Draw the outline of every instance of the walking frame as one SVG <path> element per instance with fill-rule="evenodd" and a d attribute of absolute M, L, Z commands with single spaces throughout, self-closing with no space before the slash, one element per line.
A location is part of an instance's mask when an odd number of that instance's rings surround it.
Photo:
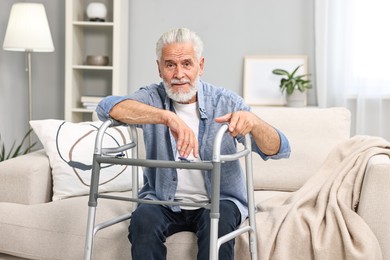
<path fill-rule="evenodd" d="M 214 140 L 212 161 L 190 162 L 172 161 L 139 159 L 137 148 L 137 132 L 135 126 L 128 125 L 131 138 L 131 142 L 118 147 L 103 148 L 102 145 L 105 131 L 113 124 L 113 120 L 109 119 L 102 124 L 98 131 L 95 142 L 89 200 L 88 204 L 89 208 L 87 224 L 86 237 L 84 256 L 84 260 L 90 260 L 92 256 L 94 237 L 98 231 L 105 228 L 131 218 L 131 212 L 103 222 L 95 225 L 95 221 L 97 202 L 98 198 L 128 201 L 133 203 L 133 212 L 139 203 L 203 207 L 210 209 L 210 260 L 217 260 L 220 246 L 224 243 L 244 233 L 249 232 L 249 248 L 252 260 L 257 260 L 257 250 L 255 218 L 255 209 L 253 187 L 251 148 L 251 141 L 249 133 L 245 137 L 245 142 L 243 150 L 231 155 L 221 155 L 221 145 L 223 135 L 227 132 L 228 126 L 224 123 L 218 131 Z M 146 167 L 208 170 L 212 170 L 212 192 L 210 201 L 205 203 L 184 203 L 169 201 L 157 201 L 138 199 L 138 166 Z M 245 164 L 249 217 L 249 224 L 219 238 L 218 233 L 220 192 L 221 164 L 227 161 L 237 160 L 245 155 Z M 116 196 L 98 193 L 101 164 L 132 165 L 132 197 Z M 117 155 L 122 153 L 127 150 L 131 158 L 122 158 Z"/>

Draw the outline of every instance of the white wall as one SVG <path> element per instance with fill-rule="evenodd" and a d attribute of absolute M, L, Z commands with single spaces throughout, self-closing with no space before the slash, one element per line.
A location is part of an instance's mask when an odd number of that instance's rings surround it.
<path fill-rule="evenodd" d="M 247 55 L 276 55 L 303 54 L 309 56 L 309 72 L 313 72 L 314 60 L 313 1 L 303 0 L 196 0 L 130 0 L 129 13 L 130 17 L 129 36 L 129 91 L 133 91 L 146 84 L 159 81 L 155 59 L 155 43 L 161 33 L 174 27 L 187 27 L 197 32 L 202 38 L 205 44 L 204 54 L 206 59 L 204 80 L 242 93 L 243 57 Z M 55 53 L 33 53 L 33 119 L 53 118 L 64 119 L 64 97 L 65 15 L 65 0 L 34 0 L 33 2 L 44 2 L 55 46 Z M 28 116 L 27 75 L 25 71 L 25 57 L 23 53 L 3 51 L 1 46 L 0 51 L 0 132 L 2 139 L 6 139 L 6 144 L 10 145 L 15 139 L 20 140 L 28 128 Z M 11 4 L 22 1 L 15 0 L 0 0 L 0 43 L 2 47 Z M 309 92 L 309 104 L 315 104 L 314 91 Z"/>

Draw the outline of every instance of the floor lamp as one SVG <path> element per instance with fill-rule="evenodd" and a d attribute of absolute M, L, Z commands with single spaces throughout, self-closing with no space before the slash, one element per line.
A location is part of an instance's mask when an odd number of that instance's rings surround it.
<path fill-rule="evenodd" d="M 31 68 L 31 56 L 32 52 L 54 52 L 54 47 L 50 30 L 45 10 L 44 5 L 39 3 L 14 3 L 11 9 L 5 36 L 3 45 L 3 49 L 9 51 L 14 51 L 25 52 L 27 57 L 27 66 L 26 70 L 28 74 L 29 113 L 29 120 L 32 121 L 32 91 Z M 29 137 L 30 147 L 31 145 L 31 133 Z"/>

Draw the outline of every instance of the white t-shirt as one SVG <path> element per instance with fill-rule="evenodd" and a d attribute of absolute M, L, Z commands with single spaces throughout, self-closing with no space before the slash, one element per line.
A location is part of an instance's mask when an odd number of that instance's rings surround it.
<path fill-rule="evenodd" d="M 193 202 L 204 201 L 208 200 L 206 188 L 203 175 L 201 170 L 182 169 L 177 169 L 178 179 L 178 183 L 175 198 L 176 201 L 187 202 Z M 189 104 L 181 104 L 176 102 L 172 102 L 174 107 L 177 115 L 193 130 L 196 136 L 198 136 L 200 115 L 197 106 L 197 102 Z M 194 157 L 192 151 L 187 159 L 193 161 L 200 161 L 200 159 Z M 189 207 L 181 206 L 181 208 L 186 209 L 197 209 L 194 207 Z M 176 156 L 176 160 L 178 160 L 179 155 L 177 152 Z"/>

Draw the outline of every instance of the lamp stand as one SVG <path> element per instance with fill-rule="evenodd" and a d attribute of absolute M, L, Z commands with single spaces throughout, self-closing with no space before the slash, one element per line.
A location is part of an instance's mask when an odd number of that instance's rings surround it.
<path fill-rule="evenodd" d="M 28 95 L 29 113 L 29 121 L 33 120 L 32 119 L 32 85 L 31 66 L 31 55 L 32 51 L 30 50 L 26 50 L 27 62 L 27 66 L 26 70 L 28 74 Z M 29 147 L 31 147 L 32 143 L 32 136 L 30 132 L 29 137 Z"/>
<path fill-rule="evenodd" d="M 44 5 L 41 3 L 14 3 L 12 6 L 9 17 L 3 44 L 3 49 L 9 51 L 15 51 L 24 52 L 27 59 L 26 70 L 28 74 L 28 91 L 29 98 L 28 102 L 29 112 L 29 121 L 32 121 L 32 79 L 31 66 L 32 68 L 31 58 L 32 52 L 54 52 L 54 46 L 48 22 Z M 31 148 L 32 142 L 32 136 L 30 131 L 29 134 L 29 149 Z"/>

